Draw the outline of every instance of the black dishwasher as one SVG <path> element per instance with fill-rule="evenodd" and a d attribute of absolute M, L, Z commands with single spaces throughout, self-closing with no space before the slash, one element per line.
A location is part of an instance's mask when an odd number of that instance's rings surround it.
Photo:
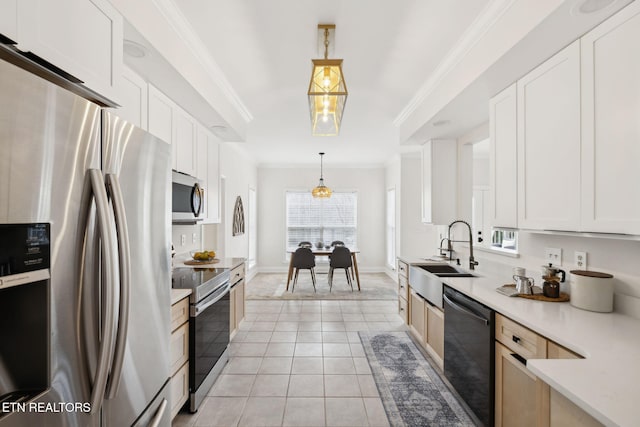
<path fill-rule="evenodd" d="M 445 316 L 444 355 L 444 372 L 447 379 L 481 422 L 486 426 L 493 426 L 494 422 L 494 311 L 463 294 L 445 285 L 443 297 Z"/>

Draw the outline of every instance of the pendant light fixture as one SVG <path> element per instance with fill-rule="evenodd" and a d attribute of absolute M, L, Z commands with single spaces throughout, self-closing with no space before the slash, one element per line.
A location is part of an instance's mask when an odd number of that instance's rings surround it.
<path fill-rule="evenodd" d="M 348 94 L 341 66 L 343 59 L 328 59 L 329 46 L 331 35 L 335 35 L 335 24 L 319 24 L 318 29 L 324 38 L 324 59 L 312 59 L 313 67 L 308 94 L 313 136 L 335 136 L 339 134 L 343 112 Z"/>
<path fill-rule="evenodd" d="M 321 166 L 321 174 L 318 186 L 315 187 L 312 191 L 312 196 L 315 198 L 327 198 L 331 197 L 332 191 L 331 189 L 324 185 L 323 174 L 323 165 L 322 160 L 325 153 L 320 152 Z"/>

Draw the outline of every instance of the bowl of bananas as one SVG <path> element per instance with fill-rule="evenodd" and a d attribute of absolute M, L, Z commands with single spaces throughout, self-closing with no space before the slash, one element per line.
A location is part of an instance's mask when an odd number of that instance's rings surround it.
<path fill-rule="evenodd" d="M 210 262 L 214 260 L 216 255 L 215 251 L 210 251 L 204 250 L 202 251 L 191 251 L 190 254 L 193 260 L 196 261 L 203 263 Z"/>

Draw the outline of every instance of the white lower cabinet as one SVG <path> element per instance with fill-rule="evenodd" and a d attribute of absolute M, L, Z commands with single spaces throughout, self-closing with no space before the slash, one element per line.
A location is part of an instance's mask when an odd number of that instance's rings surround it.
<path fill-rule="evenodd" d="M 87 87 L 108 98 L 118 102 L 115 85 L 120 76 L 123 59 L 123 18 L 108 0 L 20 0 L 17 4 L 17 34 L 15 40 L 20 50 L 31 52 L 83 82 Z"/>

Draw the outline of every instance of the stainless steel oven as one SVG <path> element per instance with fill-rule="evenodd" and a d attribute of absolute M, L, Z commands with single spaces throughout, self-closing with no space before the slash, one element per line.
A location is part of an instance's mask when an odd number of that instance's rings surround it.
<path fill-rule="evenodd" d="M 230 340 L 230 269 L 212 268 L 203 269 L 179 268 L 173 271 L 173 288 L 189 288 L 193 290 L 190 299 L 189 341 L 189 387 L 190 391 L 189 410 L 195 412 L 204 399 L 228 360 L 228 348 Z"/>
<path fill-rule="evenodd" d="M 173 171 L 172 176 L 172 223 L 195 223 L 202 220 L 204 204 L 204 190 L 202 186 L 202 182 L 196 178 L 179 172 Z"/>

